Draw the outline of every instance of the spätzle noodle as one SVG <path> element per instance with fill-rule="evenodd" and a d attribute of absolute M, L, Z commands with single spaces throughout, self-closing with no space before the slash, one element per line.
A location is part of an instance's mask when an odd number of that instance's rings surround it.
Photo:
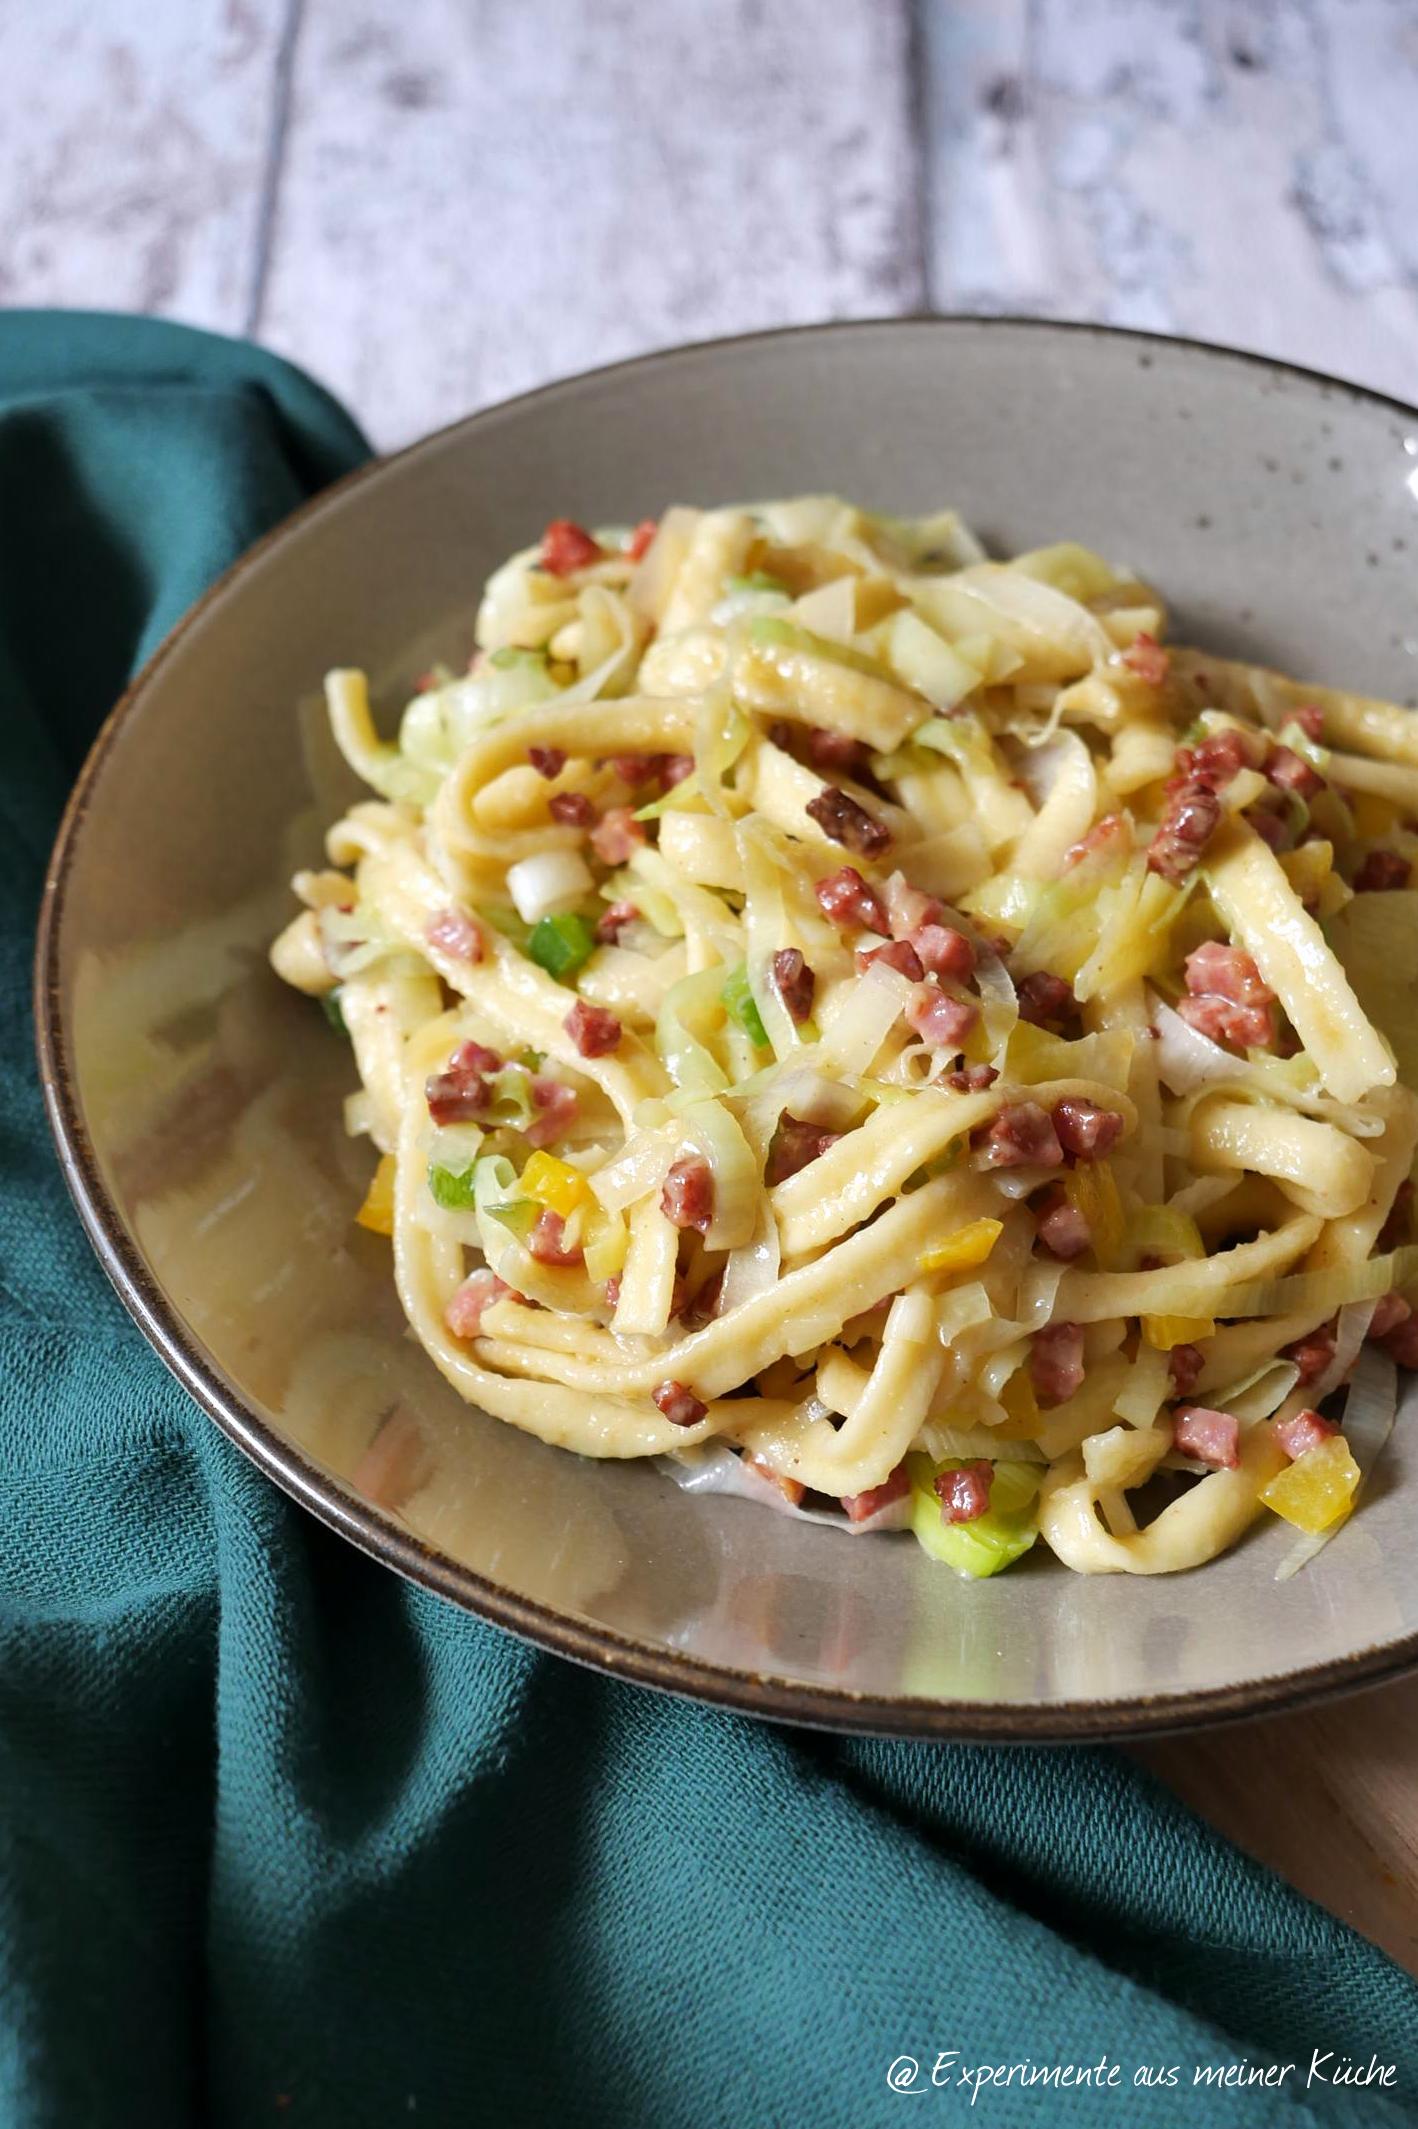
<path fill-rule="evenodd" d="M 411 1328 L 453 1387 L 485 1412 L 586 1456 L 671 1458 L 685 1483 L 862 1532 L 913 1529 L 931 1557 L 980 1576 L 1044 1544 L 1077 1572 L 1161 1573 L 1208 1562 L 1271 1511 L 1306 1532 L 1297 1560 L 1345 1520 L 1360 1469 L 1327 1411 L 1372 1337 L 1402 1366 L 1418 1363 L 1410 1205 L 1418 1104 L 1399 1073 L 1413 1027 L 1407 939 L 1418 919 L 1418 721 L 1407 711 L 1164 645 L 1158 593 L 1073 543 L 990 561 L 954 515 L 887 520 L 825 496 L 747 507 L 670 510 L 631 533 L 556 523 L 487 583 L 468 672 L 423 675 L 395 733 L 382 736 L 359 670 L 326 681 L 334 738 L 375 793 L 329 829 L 329 869 L 295 876 L 302 909 L 271 949 L 276 973 L 323 1002 L 351 1043 L 361 1086 L 345 1113 L 382 1156 L 358 1225 L 393 1238 L 394 1275 Z"/>

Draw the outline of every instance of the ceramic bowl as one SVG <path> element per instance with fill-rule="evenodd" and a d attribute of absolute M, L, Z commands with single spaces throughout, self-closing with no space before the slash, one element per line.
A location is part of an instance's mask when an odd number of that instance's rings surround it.
<path fill-rule="evenodd" d="M 53 857 L 37 966 L 42 1062 L 60 1155 L 94 1244 L 140 1326 L 204 1409 L 276 1482 L 377 1559 L 518 1634 L 627 1677 L 764 1715 L 842 1728 L 988 1739 L 1057 1739 L 1134 1732 L 1246 1714 L 1397 1672 L 1418 1660 L 1418 1456 L 1402 1421 L 1361 1515 L 1302 1575 L 1273 1580 L 1290 1535 L 1273 1522 L 1216 1565 L 1171 1578 L 1079 1578 L 1039 1552 L 998 1580 L 967 1584 L 929 1561 L 907 1535 L 855 1541 L 737 1500 L 689 1497 L 647 1467 L 582 1462 L 466 1408 L 404 1333 L 385 1242 L 351 1226 L 370 1156 L 340 1128 L 352 1062 L 317 1011 L 271 976 L 264 949 L 291 906 L 286 883 L 352 790 L 323 726 L 320 677 L 332 664 L 361 663 L 391 713 L 432 656 L 467 657 L 477 590 L 490 567 L 554 516 L 630 523 L 667 505 L 825 489 L 904 513 L 952 503 L 999 552 L 1071 536 L 1127 562 L 1165 589 L 1179 637 L 1404 701 L 1418 689 L 1418 413 L 1275 363 L 1184 343 L 1054 324 L 946 319 L 818 328 L 691 348 L 574 379 L 478 415 L 344 481 L 247 555 L 177 627 L 118 706 L 82 774 Z M 367 1499 L 369 1443 L 395 1400 L 414 1416 L 404 1504 L 396 1516 Z"/>

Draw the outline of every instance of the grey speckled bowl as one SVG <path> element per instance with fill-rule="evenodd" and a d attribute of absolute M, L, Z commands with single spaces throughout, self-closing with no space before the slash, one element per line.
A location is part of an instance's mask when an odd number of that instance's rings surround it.
<path fill-rule="evenodd" d="M 855 1542 L 737 1501 L 688 1498 L 646 1468 L 585 1464 L 465 1409 L 402 1332 L 384 1243 L 350 1227 L 370 1157 L 340 1132 L 350 1059 L 313 1009 L 274 981 L 263 959 L 294 863 L 311 861 L 348 783 L 323 733 L 317 687 L 330 664 L 362 662 L 391 706 L 432 652 L 467 653 L 476 590 L 489 567 L 553 516 L 634 521 L 667 504 L 830 488 L 902 512 L 953 503 L 1001 550 L 1072 536 L 1131 563 L 1169 594 L 1179 635 L 1410 702 L 1418 688 L 1418 413 L 1315 376 L 1200 346 L 1048 324 L 947 320 L 812 329 L 684 350 L 577 379 L 474 417 L 343 483 L 247 556 L 173 633 L 113 715 L 76 790 L 53 860 L 37 967 L 43 1067 L 65 1169 L 91 1236 L 138 1323 L 216 1422 L 298 1499 L 386 1563 L 513 1630 L 614 1672 L 759 1713 L 848 1728 L 981 1738 L 1078 1738 L 1217 1720 L 1389 1675 L 1418 1661 L 1418 1463 L 1405 1422 L 1361 1517 L 1301 1577 L 1273 1583 L 1286 1534 L 1272 1524 L 1215 1567 L 1165 1579 L 1077 1578 L 1043 1556 L 980 1586 L 933 1567 L 907 1537 Z M 418 1419 L 418 1485 L 400 1519 L 371 1507 L 352 1480 L 381 1416 L 398 1397 Z"/>

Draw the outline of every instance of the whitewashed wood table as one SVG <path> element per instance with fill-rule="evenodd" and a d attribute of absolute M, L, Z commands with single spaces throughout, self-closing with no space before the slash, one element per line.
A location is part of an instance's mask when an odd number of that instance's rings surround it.
<path fill-rule="evenodd" d="M 1418 399 L 1418 0 L 614 0 L 146 0 L 52 0 L 0 10 L 5 120 L 0 169 L 0 302 L 139 309 L 258 337 L 311 369 L 349 402 L 384 449 L 500 396 L 603 361 L 678 341 L 806 320 L 956 308 L 1090 317 L 1258 347 Z M 1418 1971 L 1418 1683 L 1312 1712 L 1148 1747 L 1142 1757 L 1214 1822 Z"/>

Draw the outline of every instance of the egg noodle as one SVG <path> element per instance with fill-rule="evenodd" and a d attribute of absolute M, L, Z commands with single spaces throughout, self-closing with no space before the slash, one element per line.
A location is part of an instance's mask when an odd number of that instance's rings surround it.
<path fill-rule="evenodd" d="M 818 496 L 739 509 L 675 509 L 630 533 L 556 523 L 487 583 L 470 670 L 425 675 L 392 743 L 377 736 L 363 673 L 338 670 L 325 683 L 335 739 L 374 793 L 329 830 L 330 869 L 296 876 L 303 911 L 274 944 L 273 965 L 348 1032 L 361 1083 L 345 1119 L 383 1154 L 359 1222 L 391 1237 L 406 1317 L 447 1380 L 471 1403 L 552 1443 L 595 1457 L 662 1457 L 689 1487 L 734 1491 L 859 1532 L 909 1524 L 932 1555 L 974 1576 L 1005 1567 L 1040 1536 L 1077 1571 L 1159 1573 L 1209 1561 L 1270 1510 L 1303 1531 L 1297 1565 L 1342 1523 L 1394 1417 L 1394 1363 L 1418 1358 L 1404 1289 L 1418 1273 L 1407 1229 L 1418 1103 L 1402 1082 L 1414 1027 L 1418 722 L 1411 712 L 1172 647 L 1156 592 L 1073 543 L 991 562 L 955 514 L 894 521 Z M 1349 1382 L 1342 1432 L 1322 1408 Z"/>

